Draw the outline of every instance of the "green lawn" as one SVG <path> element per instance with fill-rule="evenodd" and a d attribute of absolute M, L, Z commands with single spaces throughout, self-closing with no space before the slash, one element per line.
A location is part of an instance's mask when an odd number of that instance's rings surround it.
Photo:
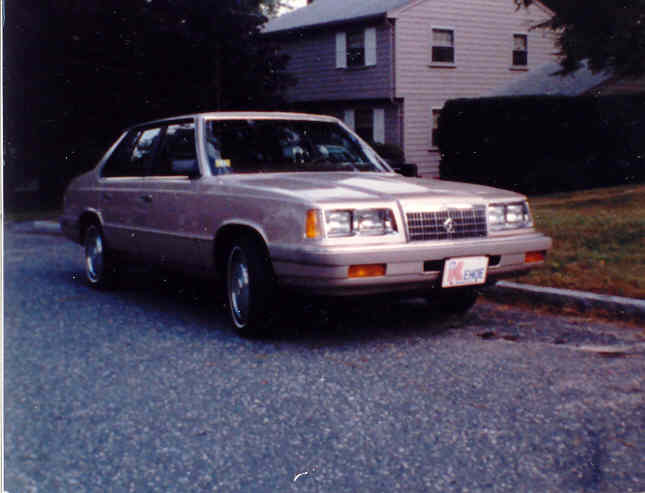
<path fill-rule="evenodd" d="M 546 266 L 518 279 L 522 282 L 544 286 L 585 290 L 593 292 L 645 299 L 645 185 L 632 185 L 537 197 L 530 199 L 537 228 L 554 239 L 554 247 L 547 260 Z"/>

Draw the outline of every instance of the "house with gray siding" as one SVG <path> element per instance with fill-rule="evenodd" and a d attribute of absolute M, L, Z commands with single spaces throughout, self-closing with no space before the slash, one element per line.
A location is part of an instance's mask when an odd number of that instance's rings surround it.
<path fill-rule="evenodd" d="M 290 58 L 287 69 L 298 82 L 286 92 L 286 99 L 295 110 L 336 115 L 369 142 L 393 144 L 402 148 L 408 162 L 416 163 L 422 176 L 438 176 L 439 155 L 433 135 L 442 106 L 448 99 L 479 97 L 505 85 L 534 68 L 555 60 L 554 38 L 549 32 L 532 28 L 552 14 L 547 7 L 537 1 L 528 9 L 518 9 L 514 0 L 313 0 L 306 6 L 270 20 L 265 27 L 264 34 L 275 41 Z"/>

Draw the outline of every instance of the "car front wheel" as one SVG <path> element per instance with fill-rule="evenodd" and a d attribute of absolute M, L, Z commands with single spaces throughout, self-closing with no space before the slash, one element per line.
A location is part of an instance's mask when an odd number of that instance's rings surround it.
<path fill-rule="evenodd" d="M 228 254 L 226 284 L 229 312 L 234 329 L 241 335 L 248 337 L 256 337 L 261 335 L 268 325 L 267 317 L 274 293 L 275 286 L 270 262 L 263 247 L 258 240 L 245 236 L 233 242 Z"/>

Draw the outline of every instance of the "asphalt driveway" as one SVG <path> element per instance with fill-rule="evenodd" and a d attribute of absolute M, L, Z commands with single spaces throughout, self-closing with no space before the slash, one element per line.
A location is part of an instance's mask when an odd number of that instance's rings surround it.
<path fill-rule="evenodd" d="M 645 491 L 645 357 L 643 328 L 579 318 L 567 318 L 481 301 L 465 319 L 436 317 L 421 300 L 364 303 L 353 307 L 314 303 L 294 308 L 275 307 L 284 313 L 278 337 L 257 341 L 241 340 L 227 326 L 220 295 L 207 284 L 133 270 L 117 292 L 96 292 L 82 283 L 79 248 L 59 237 L 8 232 L 5 257 L 5 488 L 8 492 L 97 491 L 315 491 Z"/>

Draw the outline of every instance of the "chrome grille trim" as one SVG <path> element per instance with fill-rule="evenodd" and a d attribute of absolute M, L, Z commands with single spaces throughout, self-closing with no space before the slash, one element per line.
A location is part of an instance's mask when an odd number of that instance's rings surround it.
<path fill-rule="evenodd" d="M 476 205 L 471 208 L 465 209 L 447 208 L 442 210 L 430 212 L 407 212 L 406 215 L 408 232 L 410 241 L 454 240 L 459 239 L 487 237 L 486 209 L 485 205 Z"/>

